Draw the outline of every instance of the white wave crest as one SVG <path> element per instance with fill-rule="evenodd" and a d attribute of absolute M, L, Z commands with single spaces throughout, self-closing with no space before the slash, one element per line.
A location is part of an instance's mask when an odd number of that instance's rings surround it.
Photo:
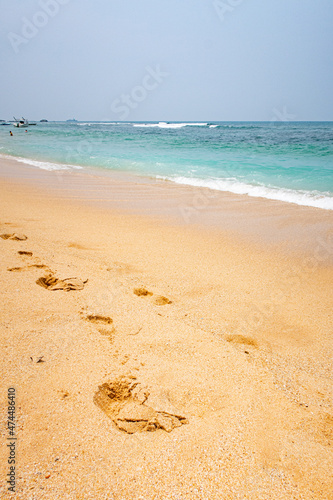
<path fill-rule="evenodd" d="M 51 171 L 58 170 L 80 169 L 84 167 L 73 165 L 48 162 L 44 162 L 25 158 L 19 158 L 10 156 L 9 158 L 25 164 L 34 166 L 45 170 Z"/>
<path fill-rule="evenodd" d="M 125 122 L 77 122 L 76 124 L 79 126 L 88 126 L 105 125 L 112 125 L 110 126 L 117 125 L 123 125 L 127 123 Z"/>
<path fill-rule="evenodd" d="M 178 184 L 189 185 L 199 187 L 205 187 L 213 190 L 224 191 L 243 195 L 245 194 L 249 196 L 286 202 L 295 204 L 329 210 L 333 210 L 333 197 L 328 194 L 321 193 L 317 191 L 298 191 L 290 189 L 264 186 L 256 186 L 240 182 L 235 179 L 219 179 L 215 178 L 207 179 L 180 177 L 171 177 L 157 176 L 157 178 L 174 182 Z"/>
<path fill-rule="evenodd" d="M 190 126 L 206 126 L 209 124 L 207 123 L 191 123 L 193 122 L 185 123 L 176 123 L 158 122 L 160 123 L 148 124 L 133 124 L 134 127 L 152 128 L 155 127 L 169 129 L 176 129 L 185 127 Z"/>

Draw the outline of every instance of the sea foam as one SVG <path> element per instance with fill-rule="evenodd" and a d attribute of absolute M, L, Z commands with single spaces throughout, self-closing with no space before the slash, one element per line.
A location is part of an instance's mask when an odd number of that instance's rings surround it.
<path fill-rule="evenodd" d="M 174 123 L 161 122 L 157 123 L 141 123 L 143 124 L 135 123 L 133 125 L 134 127 L 143 128 L 154 128 L 154 127 L 166 129 L 177 129 L 189 126 L 203 126 L 203 127 L 208 125 L 208 123 L 194 123 L 190 122 L 186 123 Z"/>
<path fill-rule="evenodd" d="M 83 167 L 75 165 L 46 162 L 38 161 L 25 158 L 8 156 L 7 158 L 14 159 L 19 162 L 34 166 L 40 168 L 44 170 L 52 171 L 57 170 L 81 169 L 83 168 Z"/>
<path fill-rule="evenodd" d="M 235 193 L 233 194 L 247 195 L 251 197 L 263 198 L 291 203 L 303 206 L 307 206 L 329 210 L 333 210 L 333 198 L 327 194 L 320 193 L 316 191 L 305 191 L 282 188 L 262 186 L 257 186 L 240 182 L 234 179 L 224 179 L 212 178 L 208 179 L 192 178 L 177 176 L 173 177 L 159 176 L 155 178 L 171 181 L 180 184 L 208 188 L 214 190 Z"/>

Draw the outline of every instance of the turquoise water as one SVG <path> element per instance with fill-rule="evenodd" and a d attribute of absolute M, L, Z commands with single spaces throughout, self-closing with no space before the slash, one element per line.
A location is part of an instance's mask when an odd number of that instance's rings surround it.
<path fill-rule="evenodd" d="M 50 170 L 92 167 L 129 172 L 134 174 L 171 180 L 177 183 L 208 187 L 213 189 L 272 199 L 333 210 L 333 122 L 253 122 L 169 123 L 59 122 L 50 122 L 27 128 L 28 132 L 7 126 L 0 126 L 0 154 L 13 156 L 32 166 Z M 9 130 L 13 130 L 14 136 L 10 137 Z"/>

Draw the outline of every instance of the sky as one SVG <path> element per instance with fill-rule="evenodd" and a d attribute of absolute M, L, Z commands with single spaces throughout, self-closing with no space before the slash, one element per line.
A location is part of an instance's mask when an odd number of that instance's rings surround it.
<path fill-rule="evenodd" d="M 206 121 L 333 120 L 333 0 L 18 0 L 0 0 L 0 64 L 1 72 L 0 119 L 24 116 L 31 120 L 64 120 L 72 118 L 79 120 L 148 121 Z"/>

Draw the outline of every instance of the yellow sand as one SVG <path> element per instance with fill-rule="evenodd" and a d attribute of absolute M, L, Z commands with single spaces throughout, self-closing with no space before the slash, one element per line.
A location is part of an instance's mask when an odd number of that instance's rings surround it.
<path fill-rule="evenodd" d="M 325 219 L 325 230 L 317 233 L 306 253 L 293 252 L 293 237 L 288 238 L 288 251 L 262 241 L 259 246 L 244 232 L 243 237 L 214 228 L 172 223 L 84 202 L 82 193 L 79 201 L 53 192 L 8 178 L 1 181 L 0 233 L 26 235 L 27 240 L 0 239 L 2 420 L 0 469 L 1 475 L 0 499 L 10 498 L 4 478 L 8 472 L 5 424 L 8 386 L 17 388 L 17 499 L 215 500 L 234 499 L 333 499 L 332 318 L 332 235 L 327 232 L 327 212 L 309 209 L 302 225 L 311 232 L 311 221 Z M 112 402 L 128 427 L 142 430 L 131 434 L 121 430 L 98 402 L 98 390 L 104 384 L 117 384 L 125 379 L 125 391 Z M 50 275 L 60 280 L 79 279 L 80 289 L 54 290 L 36 285 L 37 279 Z M 158 414 L 168 429 L 147 429 L 147 421 Z M 279 216 L 270 222 L 279 230 Z M 186 418 L 180 426 L 172 417 Z M 127 393 L 127 382 L 136 388 Z M 296 208 L 287 206 L 291 217 Z"/>

